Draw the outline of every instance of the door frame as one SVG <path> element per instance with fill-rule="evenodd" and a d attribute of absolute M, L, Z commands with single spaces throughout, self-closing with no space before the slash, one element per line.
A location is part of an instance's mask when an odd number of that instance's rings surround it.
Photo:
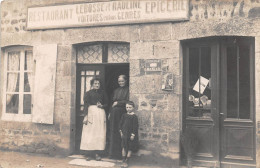
<path fill-rule="evenodd" d="M 80 144 L 78 144 L 78 134 L 79 128 L 78 124 L 82 124 L 83 118 L 82 114 L 79 114 L 81 110 L 81 101 L 80 92 L 82 87 L 81 86 L 81 76 L 82 78 L 81 70 L 85 71 L 90 70 L 94 70 L 95 68 L 101 71 L 105 71 L 105 67 L 101 64 L 76 64 L 76 89 L 75 87 L 76 91 L 75 100 L 76 100 L 75 105 L 75 112 L 74 116 L 75 120 L 75 133 L 73 139 L 74 143 L 73 150 L 75 154 L 81 154 L 80 148 Z M 104 82 L 102 78 L 101 81 L 101 83 L 103 83 Z M 86 79 L 86 75 L 87 74 L 83 75 Z M 85 89 L 87 88 L 84 88 L 84 92 L 85 94 Z M 86 82 L 87 81 L 84 81 L 84 85 Z M 93 75 L 96 76 L 96 74 Z M 76 123 L 79 122 L 81 123 Z M 105 85 L 103 84 L 101 85 Z M 104 74 L 103 75 L 104 77 Z"/>
<path fill-rule="evenodd" d="M 81 82 L 80 79 L 81 75 L 79 71 L 81 67 L 87 67 L 89 66 L 91 70 L 91 67 L 99 66 L 103 68 L 104 70 L 104 79 L 101 79 L 102 85 L 104 90 L 106 90 L 106 88 L 105 81 L 106 83 L 105 75 L 106 67 L 109 66 L 124 66 L 122 65 L 128 66 L 129 70 L 129 75 L 130 73 L 130 63 L 76 63 L 76 78 L 75 85 L 76 83 L 75 91 L 76 95 L 75 96 L 75 114 L 73 115 L 75 126 L 75 132 L 73 135 L 73 145 L 72 150 L 74 154 L 80 154 L 81 150 L 79 150 L 77 149 L 77 145 L 78 145 L 76 141 L 77 137 L 77 123 L 77 114 L 80 107 L 80 100 L 79 93 L 81 88 L 79 87 Z M 130 75 L 129 78 L 130 80 Z"/>
<path fill-rule="evenodd" d="M 196 157 L 194 164 L 200 166 L 206 166 L 221 167 L 221 162 L 223 162 L 221 154 L 222 154 L 221 150 L 222 140 L 221 141 L 222 135 L 222 128 L 220 114 L 221 110 L 223 110 L 223 106 L 221 103 L 221 99 L 223 98 L 222 91 L 222 85 L 221 83 L 223 79 L 223 69 L 221 64 L 222 46 L 222 42 L 224 38 L 240 38 L 245 41 L 249 40 L 252 44 L 250 48 L 250 59 L 252 59 L 250 62 L 250 81 L 253 83 L 249 86 L 252 87 L 250 97 L 252 100 L 250 105 L 251 109 L 250 116 L 252 117 L 253 127 L 253 131 L 254 159 L 253 163 L 248 163 L 250 164 L 245 163 L 246 166 L 251 167 L 255 167 L 255 163 L 256 159 L 256 136 L 255 129 L 256 131 L 255 120 L 256 116 L 255 109 L 255 67 L 254 63 L 255 59 L 254 52 L 254 39 L 251 37 L 244 37 L 230 36 L 226 37 L 209 37 L 197 39 L 180 41 L 183 49 L 183 100 L 182 104 L 183 108 L 182 123 L 183 123 L 182 128 L 182 132 L 186 130 L 187 124 L 187 120 L 186 116 L 187 108 L 187 86 L 188 81 L 189 81 L 187 73 L 189 64 L 189 55 L 188 48 L 192 46 L 202 46 L 206 45 L 208 46 L 215 45 L 215 49 L 216 54 L 215 55 L 216 59 L 214 64 L 211 64 L 211 66 L 216 66 L 212 68 L 217 70 L 215 72 L 216 77 L 216 84 L 215 88 L 216 92 L 216 106 L 211 110 L 211 115 L 215 126 L 214 131 L 214 136 L 218 137 L 215 146 L 218 150 L 214 158 L 215 160 L 210 159 L 206 160 L 201 160 L 201 158 Z M 183 148 L 181 148 L 181 156 L 184 156 Z M 216 108 L 215 111 L 217 112 L 214 112 L 214 108 Z M 193 121 L 194 123 L 197 121 Z"/>

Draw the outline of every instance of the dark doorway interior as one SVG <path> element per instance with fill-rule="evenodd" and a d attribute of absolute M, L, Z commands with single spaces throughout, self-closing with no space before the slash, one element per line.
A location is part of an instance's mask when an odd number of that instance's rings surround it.
<path fill-rule="evenodd" d="M 111 64 L 113 65 L 107 64 L 105 67 L 105 89 L 110 101 L 109 103 L 110 103 L 109 107 L 110 107 L 112 98 L 113 91 L 118 87 L 118 82 L 117 82 L 119 74 L 120 75 L 126 75 L 128 79 L 127 80 L 127 86 L 129 86 L 129 64 Z M 108 113 L 108 110 L 107 111 Z"/>

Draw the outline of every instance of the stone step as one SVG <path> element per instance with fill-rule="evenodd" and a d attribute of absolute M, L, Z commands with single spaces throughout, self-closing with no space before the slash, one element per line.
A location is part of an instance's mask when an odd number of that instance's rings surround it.
<path fill-rule="evenodd" d="M 87 161 L 84 159 L 74 159 L 70 161 L 69 164 L 72 165 L 82 166 L 91 167 L 105 167 L 103 168 L 110 167 L 114 167 L 115 165 L 115 163 L 105 161 L 101 160 L 103 161 L 99 161 L 93 160 Z"/>

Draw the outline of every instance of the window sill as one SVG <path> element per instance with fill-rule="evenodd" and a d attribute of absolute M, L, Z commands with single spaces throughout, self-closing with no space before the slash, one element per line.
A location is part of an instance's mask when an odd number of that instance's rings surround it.
<path fill-rule="evenodd" d="M 30 114 L 10 114 L 4 113 L 2 116 L 1 120 L 5 121 L 9 121 L 24 122 L 32 122 L 32 115 Z"/>

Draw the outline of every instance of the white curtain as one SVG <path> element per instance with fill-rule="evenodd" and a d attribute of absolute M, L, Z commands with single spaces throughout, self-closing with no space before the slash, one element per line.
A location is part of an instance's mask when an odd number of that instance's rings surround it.
<path fill-rule="evenodd" d="M 15 92 L 16 87 L 18 80 L 19 73 L 15 72 L 11 72 L 14 71 L 19 71 L 20 57 L 20 52 L 9 52 L 8 54 L 7 71 L 8 69 L 9 73 L 7 73 L 7 87 L 6 91 L 9 92 Z M 6 104 L 9 104 L 14 94 L 8 94 L 6 102 Z"/>
<path fill-rule="evenodd" d="M 32 71 L 33 69 L 33 55 L 32 51 L 26 51 L 26 58 L 27 70 Z M 32 92 L 33 75 L 33 73 L 31 72 L 29 72 L 27 73 L 28 77 L 28 82 L 31 90 L 30 91 Z"/>

